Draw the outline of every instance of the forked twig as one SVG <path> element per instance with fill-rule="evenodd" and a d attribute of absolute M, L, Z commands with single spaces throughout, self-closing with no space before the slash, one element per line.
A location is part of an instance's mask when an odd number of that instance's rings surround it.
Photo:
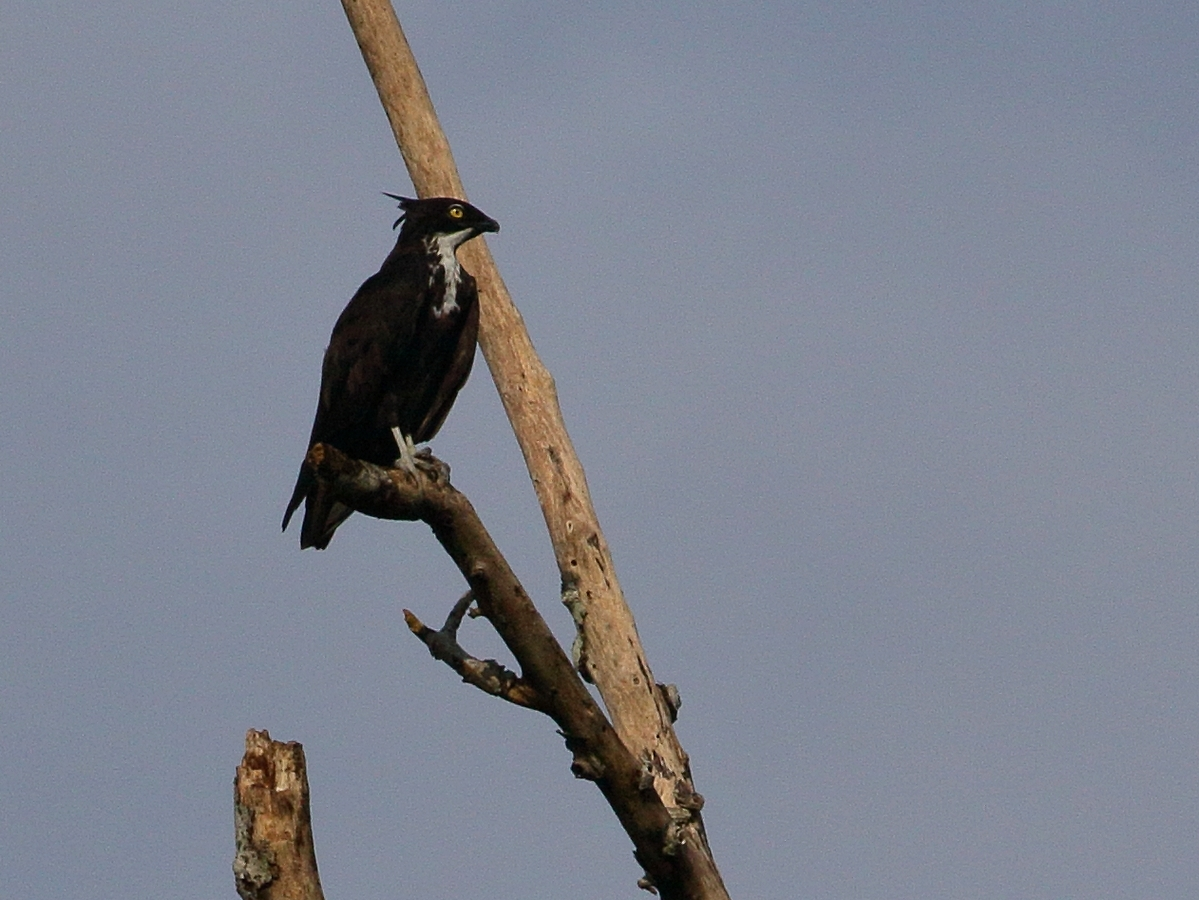
<path fill-rule="evenodd" d="M 491 695 L 499 697 L 516 705 L 546 713 L 548 709 L 544 701 L 529 683 L 494 659 L 480 660 L 463 649 L 457 639 L 458 628 L 474 600 L 473 591 L 468 591 L 454 606 L 441 630 L 435 630 L 423 624 L 417 616 L 407 609 L 403 610 L 405 620 L 409 628 L 427 647 L 434 658 L 446 663 L 468 683 Z"/>

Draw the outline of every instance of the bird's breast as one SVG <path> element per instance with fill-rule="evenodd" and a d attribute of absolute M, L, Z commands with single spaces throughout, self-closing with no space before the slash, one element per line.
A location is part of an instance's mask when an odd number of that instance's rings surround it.
<path fill-rule="evenodd" d="M 455 251 L 455 245 L 450 241 L 443 238 L 432 240 L 429 257 L 430 265 L 429 288 L 436 298 L 432 306 L 433 315 L 437 318 L 451 316 L 459 311 L 458 294 L 462 272 Z"/>

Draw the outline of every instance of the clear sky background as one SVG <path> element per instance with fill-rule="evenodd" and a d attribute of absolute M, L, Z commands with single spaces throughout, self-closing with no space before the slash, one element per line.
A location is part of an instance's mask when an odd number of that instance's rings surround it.
<path fill-rule="evenodd" d="M 550 369 L 656 675 L 682 691 L 680 737 L 691 755 L 717 860 L 734 898 L 1186 898 L 1199 882 L 1199 488 L 1199 7 L 1192 3 L 604 3 L 402 2 L 398 8 L 474 202 L 504 226 L 489 243 Z M 323 349 L 336 314 L 392 246 L 393 193 L 411 189 L 340 4 L 69 2 L 0 10 L 0 453 L 0 894 L 28 900 L 233 897 L 231 780 L 250 726 L 306 746 L 323 885 L 331 898 L 639 897 L 630 845 L 593 785 L 575 781 L 551 722 L 468 689 L 406 632 L 400 607 L 439 621 L 463 585 L 425 526 L 352 518 L 323 554 L 278 529 L 311 424 Z M 482 362 L 435 444 L 560 634 L 571 636 L 539 510 Z M 463 642 L 481 656 L 504 653 L 482 623 L 467 623 Z"/>

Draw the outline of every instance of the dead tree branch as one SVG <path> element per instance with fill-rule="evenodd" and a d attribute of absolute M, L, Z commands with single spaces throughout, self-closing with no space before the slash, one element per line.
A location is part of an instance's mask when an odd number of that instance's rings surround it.
<path fill-rule="evenodd" d="M 242 900 L 323 900 L 312 837 L 305 758 L 301 744 L 272 741 L 267 732 L 250 730 L 246 736 L 244 757 L 237 769 L 234 786 L 236 852 L 233 866 L 237 890 Z"/>
<path fill-rule="evenodd" d="M 688 839 L 687 827 L 702 802 L 695 794 L 675 795 L 673 808 L 666 808 L 654 790 L 653 765 L 629 752 L 593 698 L 465 496 L 452 487 L 436 460 L 426 458 L 416 478 L 398 469 L 386 469 L 349 458 L 329 445 L 315 445 L 307 462 L 338 500 L 376 518 L 425 521 L 470 585 L 470 595 L 514 655 L 522 671 L 516 681 L 525 684 L 535 702 L 524 704 L 547 713 L 559 727 L 573 756 L 572 773 L 596 783 L 634 844 L 636 858 L 647 873 L 647 882 L 669 900 L 728 897 L 705 846 Z M 455 632 L 468 603 L 465 598 L 451 614 L 446 631 Z"/>

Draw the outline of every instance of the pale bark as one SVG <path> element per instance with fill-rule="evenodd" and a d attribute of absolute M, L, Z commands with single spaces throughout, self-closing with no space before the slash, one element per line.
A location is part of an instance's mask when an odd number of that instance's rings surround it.
<path fill-rule="evenodd" d="M 323 900 L 316 860 L 310 821 L 309 792 L 304 755 L 301 744 L 273 741 L 267 732 L 250 730 L 246 735 L 244 756 L 235 776 L 235 857 L 233 866 L 238 893 L 245 900 Z"/>

